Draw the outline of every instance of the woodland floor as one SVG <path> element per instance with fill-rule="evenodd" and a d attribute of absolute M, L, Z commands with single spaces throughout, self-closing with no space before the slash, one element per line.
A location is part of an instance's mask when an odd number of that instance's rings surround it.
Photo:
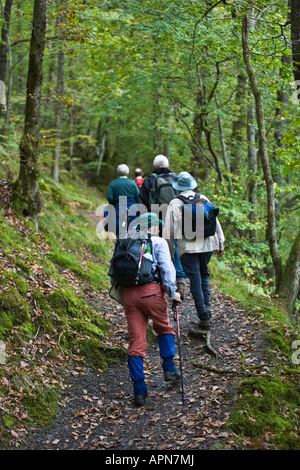
<path fill-rule="evenodd" d="M 181 450 L 248 449 L 257 448 L 257 444 L 240 439 L 238 448 L 234 436 L 229 432 L 226 426 L 236 396 L 237 386 L 243 372 L 250 366 L 253 374 L 257 370 L 261 374 L 267 373 L 269 365 L 265 353 L 264 333 L 257 317 L 242 309 L 234 299 L 223 295 L 212 288 L 211 344 L 218 353 L 217 357 L 210 353 L 205 346 L 205 336 L 195 337 L 189 335 L 190 328 L 197 328 L 198 321 L 191 295 L 187 295 L 179 309 L 185 405 L 182 401 L 181 382 L 171 385 L 163 380 L 157 341 L 153 341 L 148 349 L 148 354 L 144 363 L 148 389 L 148 396 L 144 407 L 138 408 L 133 404 L 133 392 L 126 361 L 111 364 L 106 372 L 74 366 L 74 370 L 65 370 L 68 381 L 59 404 L 59 411 L 53 422 L 46 427 L 22 427 L 22 432 L 15 433 L 15 443 L 11 442 L 11 449 L 28 450 L 116 450 L 120 451 L 145 450 Z M 112 335 L 105 340 L 108 347 L 127 348 L 128 342 L 127 326 L 123 308 L 110 298 L 107 291 L 91 292 L 87 284 L 87 294 L 89 301 L 111 325 Z M 62 268 L 62 275 L 66 276 L 75 289 L 83 282 L 67 269 Z M 11 223 L 18 232 L 23 233 L 24 227 L 17 219 L 11 217 Z M 262 436 L 259 449 L 270 449 L 267 439 Z M 170 318 L 176 332 L 176 325 L 170 307 Z M 179 369 L 179 359 L 177 354 L 176 361 Z"/>
<path fill-rule="evenodd" d="M 179 308 L 181 337 L 181 345 L 185 402 L 183 406 L 181 383 L 173 384 L 164 383 L 156 339 L 149 347 L 147 358 L 144 363 L 148 390 L 148 395 L 145 406 L 137 408 L 133 403 L 132 384 L 129 376 L 126 362 L 112 364 L 107 372 L 98 374 L 90 368 L 83 374 L 72 376 L 71 382 L 61 401 L 59 413 L 52 424 L 45 429 L 29 429 L 25 445 L 20 448 L 40 450 L 141 450 L 192 450 L 237 449 L 233 435 L 229 433 L 225 426 L 232 408 L 242 364 L 244 368 L 258 366 L 260 373 L 269 366 L 264 355 L 263 332 L 256 317 L 241 309 L 239 304 L 212 289 L 211 346 L 220 353 L 217 358 L 206 349 L 204 337 L 193 337 L 189 335 L 189 328 L 197 328 L 197 318 L 190 293 Z M 109 345 L 126 347 L 128 343 L 126 319 L 122 308 L 107 295 L 105 316 L 112 324 L 112 337 L 109 341 Z M 251 448 L 251 442 L 243 441 L 243 449 Z M 170 308 L 170 317 L 176 332 L 176 323 Z M 267 443 L 261 443 L 261 448 L 269 448 Z M 177 354 L 176 361 L 179 369 L 179 359 Z M 97 298 L 92 301 L 97 307 Z M 193 363 L 198 363 L 202 367 L 196 367 Z M 213 366 L 217 370 L 209 370 Z"/>

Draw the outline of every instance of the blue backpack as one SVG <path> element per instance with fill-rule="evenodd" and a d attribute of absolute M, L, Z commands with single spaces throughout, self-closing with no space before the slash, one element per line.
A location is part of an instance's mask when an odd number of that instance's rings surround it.
<path fill-rule="evenodd" d="M 182 195 L 176 197 L 184 202 L 184 206 L 181 206 L 182 212 L 182 231 L 183 235 L 188 234 L 194 233 L 194 239 L 198 238 L 200 235 L 199 231 L 196 234 L 197 224 L 198 221 L 204 221 L 204 238 L 215 235 L 216 229 L 216 220 L 219 213 L 219 208 L 204 198 L 201 198 L 201 194 L 195 194 L 194 198 L 189 198 Z M 189 224 L 189 227 L 185 228 L 185 224 Z M 188 235 L 186 238 L 191 239 Z"/>

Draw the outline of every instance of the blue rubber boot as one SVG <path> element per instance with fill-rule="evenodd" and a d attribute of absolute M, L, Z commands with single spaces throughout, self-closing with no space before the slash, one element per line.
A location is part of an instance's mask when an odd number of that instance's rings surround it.
<path fill-rule="evenodd" d="M 180 374 L 175 367 L 173 359 L 175 355 L 175 346 L 174 335 L 170 334 L 165 335 L 161 335 L 158 337 L 158 341 L 160 353 L 162 360 L 163 360 L 162 365 L 164 373 L 164 377 L 166 381 L 172 381 L 177 380 L 180 376 Z"/>
<path fill-rule="evenodd" d="M 130 375 L 133 382 L 134 396 L 136 405 L 141 406 L 144 404 L 145 399 L 147 395 L 147 388 L 145 382 L 145 376 L 143 370 L 143 358 L 139 357 L 129 356 L 128 361 L 128 366 Z"/>

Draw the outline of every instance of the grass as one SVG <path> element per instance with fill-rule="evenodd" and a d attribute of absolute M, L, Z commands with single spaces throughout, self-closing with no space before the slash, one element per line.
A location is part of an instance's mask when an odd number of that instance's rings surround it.
<path fill-rule="evenodd" d="M 277 450 L 300 450 L 299 427 L 300 410 L 299 361 L 295 359 L 293 344 L 300 339 L 299 330 L 299 325 L 284 315 L 275 299 L 266 296 L 258 286 L 249 285 L 246 281 L 237 278 L 233 272 L 220 261 L 213 258 L 210 267 L 212 283 L 217 289 L 227 295 L 232 297 L 261 321 L 261 327 L 264 331 L 267 346 L 266 354 L 272 365 L 268 375 L 257 375 L 242 380 L 239 384 L 236 396 L 233 403 L 233 410 L 227 425 L 229 430 L 235 434 L 238 447 L 260 448 L 267 435 L 268 446 Z"/>
<path fill-rule="evenodd" d="M 68 371 L 72 366 L 82 371 L 87 363 L 103 371 L 109 363 L 125 359 L 124 351 L 119 348 L 109 347 L 110 324 L 103 318 L 104 305 L 100 294 L 94 304 L 89 301 L 89 293 L 99 294 L 109 288 L 109 280 L 107 275 L 112 246 L 109 241 L 98 239 L 95 228 L 90 218 L 102 200 L 98 191 L 88 188 L 78 176 L 63 174 L 59 185 L 46 176 L 41 179 L 40 188 L 44 205 L 39 218 L 39 230 L 30 221 L 0 209 L 0 341 L 5 344 L 5 362 L 0 369 L 0 399 L 4 404 L 0 419 L 0 448 L 6 446 L 11 435 L 10 430 L 31 421 L 46 425 L 55 415 L 60 395 L 68 378 Z"/>
<path fill-rule="evenodd" d="M 30 222 L 0 210 L 0 340 L 6 344 L 6 362 L 0 369 L 0 398 L 5 405 L 0 418 L 0 446 L 4 447 L 11 436 L 10 431 L 30 421 L 46 424 L 55 416 L 61 392 L 64 388 L 70 365 L 75 363 L 80 371 L 87 362 L 103 371 L 109 362 L 122 360 L 125 356 L 123 351 L 105 346 L 104 339 L 109 338 L 109 324 L 101 317 L 103 306 L 99 300 L 96 308 L 88 302 L 87 293 L 106 291 L 109 287 L 107 275 L 112 246 L 108 241 L 98 239 L 95 229 L 90 220 L 90 216 L 103 201 L 99 192 L 90 188 L 75 174 L 61 173 L 61 183 L 56 184 L 46 174 L 42 175 L 40 186 L 44 205 L 39 218 L 39 231 Z M 210 266 L 213 285 L 220 291 L 233 298 L 254 315 L 260 318 L 268 346 L 267 353 L 273 366 L 271 374 L 267 378 L 259 375 L 241 380 L 233 405 L 233 409 L 227 427 L 236 434 L 238 448 L 260 447 L 264 435 L 268 435 L 269 444 L 276 449 L 299 450 L 299 366 L 293 362 L 293 342 L 299 337 L 296 325 L 282 313 L 275 300 L 265 295 L 261 289 L 239 278 L 227 267 L 213 256 Z"/>

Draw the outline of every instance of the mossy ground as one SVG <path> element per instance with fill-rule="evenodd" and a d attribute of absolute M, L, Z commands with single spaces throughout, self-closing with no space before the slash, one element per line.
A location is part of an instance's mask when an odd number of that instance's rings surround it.
<path fill-rule="evenodd" d="M 227 424 L 229 429 L 236 434 L 238 443 L 249 439 L 251 446 L 259 448 L 261 441 L 266 438 L 275 449 L 286 450 L 300 450 L 300 389 L 299 376 L 300 370 L 298 357 L 295 353 L 294 345 L 300 343 L 299 325 L 296 320 L 287 318 L 275 300 L 263 294 L 259 286 L 250 285 L 244 281 L 236 279 L 230 269 L 222 264 L 213 260 L 211 264 L 212 283 L 221 291 L 227 295 L 231 296 L 245 308 L 261 319 L 261 327 L 265 332 L 266 349 L 265 353 L 272 365 L 267 372 L 263 370 L 261 375 L 246 378 L 240 382 L 233 406 L 233 411 Z"/>
<path fill-rule="evenodd" d="M 0 396 L 2 411 L 0 419 L 0 447 L 4 447 L 11 430 L 20 429 L 29 420 L 45 424 L 55 415 L 61 393 L 66 386 L 65 380 L 74 364 L 80 372 L 87 362 L 102 371 L 110 361 L 125 360 L 125 351 L 107 346 L 110 325 L 102 316 L 103 306 L 100 295 L 96 306 L 89 301 L 89 293 L 109 289 L 107 274 L 112 247 L 109 241 L 99 240 L 87 214 L 103 202 L 98 192 L 87 187 L 78 177 L 62 174 L 62 181 L 57 185 L 48 177 L 41 178 L 41 192 L 44 203 L 37 230 L 30 221 L 18 217 L 12 212 L 3 208 L 0 212 L 0 339 L 6 346 L 6 360 L 0 371 Z M 213 259 L 211 263 L 212 282 L 219 290 L 232 297 L 260 318 L 262 327 L 266 332 L 268 350 L 273 366 L 267 377 L 263 375 L 244 379 L 240 384 L 228 425 L 236 434 L 238 440 L 255 442 L 259 445 L 262 434 L 268 434 L 270 442 L 278 449 L 299 449 L 299 366 L 292 361 L 293 343 L 298 337 L 297 326 L 284 315 L 273 300 L 265 296 L 259 288 L 236 278 L 231 271 Z M 153 332 L 149 331 L 148 340 L 153 341 Z"/>
<path fill-rule="evenodd" d="M 87 214 L 94 211 L 102 201 L 98 191 L 87 188 L 79 177 L 67 177 L 57 185 L 49 178 L 41 179 L 41 193 L 44 205 L 39 218 L 38 231 L 30 220 L 20 218 L 11 209 L 3 207 L 0 213 L 0 340 L 5 346 L 5 360 L 0 369 L 0 398 L 2 406 L 0 421 L 0 447 L 5 445 L 5 439 L 9 437 L 10 430 L 29 420 L 45 424 L 55 415 L 61 393 L 71 367 L 82 368 L 87 363 L 104 370 L 111 361 L 115 362 L 126 358 L 123 350 L 109 346 L 110 325 L 103 317 L 103 302 L 100 291 L 109 289 L 107 274 L 112 245 L 109 241 L 99 240 Z M 99 294 L 95 305 L 90 302 L 90 293 Z"/>

